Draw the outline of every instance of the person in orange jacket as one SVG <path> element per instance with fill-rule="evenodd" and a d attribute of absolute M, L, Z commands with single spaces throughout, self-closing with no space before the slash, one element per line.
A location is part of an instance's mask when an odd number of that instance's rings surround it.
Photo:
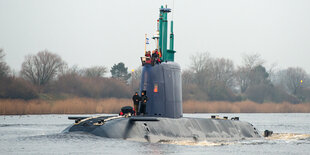
<path fill-rule="evenodd" d="M 158 57 L 156 64 L 157 63 L 161 63 L 161 58 L 162 56 L 160 50 L 159 52 L 157 48 L 155 51 L 155 52 Z"/>

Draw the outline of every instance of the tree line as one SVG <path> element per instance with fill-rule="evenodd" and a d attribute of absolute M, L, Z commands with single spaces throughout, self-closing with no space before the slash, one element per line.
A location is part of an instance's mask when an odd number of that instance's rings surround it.
<path fill-rule="evenodd" d="M 286 69 L 277 69 L 274 65 L 268 69 L 265 66 L 265 62 L 259 54 L 243 55 L 242 58 L 243 61 L 241 66 L 235 66 L 232 60 L 223 58 L 212 58 L 209 53 L 205 52 L 206 53 L 199 53 L 191 57 L 191 67 L 183 71 L 182 75 L 183 83 L 183 99 L 188 100 L 188 99 L 201 100 L 239 101 L 248 99 L 258 103 L 269 102 L 288 102 L 293 103 L 310 102 L 310 84 L 309 82 L 310 78 L 304 69 L 297 67 L 290 67 Z"/>
<path fill-rule="evenodd" d="M 106 67 L 102 66 L 95 66 L 87 68 L 81 68 L 74 66 L 69 67 L 65 61 L 63 61 L 59 55 L 50 52 L 46 50 L 41 51 L 34 55 L 27 55 L 22 65 L 18 76 L 11 73 L 9 66 L 5 63 L 4 58 L 5 55 L 2 49 L 0 49 L 0 98 L 24 99 L 47 98 L 64 98 L 77 96 L 81 97 L 96 98 L 107 98 L 111 97 L 122 98 L 127 98 L 131 97 L 132 91 L 127 82 L 131 75 L 127 73 L 128 68 L 122 63 L 114 64 L 110 71 L 113 76 L 109 78 L 105 76 L 109 70 Z"/>
<path fill-rule="evenodd" d="M 265 68 L 265 62 L 259 54 L 245 55 L 242 56 L 243 63 L 239 66 L 235 66 L 232 60 L 224 58 L 212 58 L 208 52 L 195 54 L 191 58 L 191 64 L 189 68 L 182 70 L 182 82 L 183 100 L 218 101 L 234 101 L 251 100 L 258 103 L 269 102 L 289 102 L 293 103 L 310 102 L 310 78 L 304 69 L 297 67 L 290 67 L 286 69 L 277 69 L 274 67 Z M 112 66 L 110 70 L 104 66 L 96 66 L 85 68 L 80 68 L 76 66 L 69 67 L 65 61 L 58 55 L 46 50 L 41 51 L 34 55 L 27 55 L 22 63 L 21 70 L 18 75 L 13 74 L 4 59 L 5 55 L 3 49 L 0 49 L 0 98 L 24 99 L 47 98 L 66 98 L 75 96 L 93 98 L 108 98 L 112 97 L 121 98 L 130 98 L 135 90 L 138 92 L 141 74 L 141 67 L 138 67 L 134 72 L 128 73 L 128 68 L 121 62 Z M 112 77 L 105 77 L 109 70 Z"/>

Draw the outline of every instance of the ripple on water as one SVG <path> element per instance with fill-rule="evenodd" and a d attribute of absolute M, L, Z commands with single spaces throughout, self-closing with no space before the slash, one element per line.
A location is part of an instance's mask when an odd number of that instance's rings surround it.
<path fill-rule="evenodd" d="M 163 144 L 183 145 L 186 146 L 217 146 L 236 145 L 256 145 L 271 144 L 275 144 L 283 142 L 286 143 L 291 142 L 297 144 L 309 144 L 310 142 L 310 134 L 306 134 L 288 133 L 275 133 L 270 137 L 259 139 L 249 139 L 238 141 L 221 141 L 219 142 L 203 141 L 196 142 L 192 141 L 161 141 L 158 143 Z"/>

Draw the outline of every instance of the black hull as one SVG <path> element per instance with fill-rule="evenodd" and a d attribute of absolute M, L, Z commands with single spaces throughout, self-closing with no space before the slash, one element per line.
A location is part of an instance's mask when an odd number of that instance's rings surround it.
<path fill-rule="evenodd" d="M 131 117 L 127 118 L 123 117 L 96 117 L 98 118 L 85 119 L 67 128 L 64 132 L 71 132 L 80 131 L 90 133 L 101 137 L 125 139 L 139 141 L 155 142 L 176 140 L 187 141 L 232 141 L 237 140 L 259 138 L 261 137 L 257 130 L 249 123 L 236 120 L 215 119 L 193 118 L 188 118 L 184 117 L 175 119 L 176 118 L 148 117 Z"/>

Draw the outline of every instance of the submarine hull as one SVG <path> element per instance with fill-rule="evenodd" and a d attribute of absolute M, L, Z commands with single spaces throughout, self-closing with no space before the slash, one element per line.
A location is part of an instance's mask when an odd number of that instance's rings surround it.
<path fill-rule="evenodd" d="M 250 138 L 260 138 L 261 136 L 258 132 L 250 123 L 241 121 L 233 120 L 217 119 L 195 118 L 182 117 L 177 119 L 173 118 L 156 117 L 113 117 L 115 118 L 108 121 L 111 117 L 98 117 L 96 118 L 86 119 L 67 128 L 64 132 L 73 132 L 77 131 L 87 132 L 101 137 L 125 139 L 130 140 L 151 142 L 172 141 L 182 140 L 183 141 L 232 141 Z M 101 122 L 108 119 L 102 123 L 97 122 Z"/>

